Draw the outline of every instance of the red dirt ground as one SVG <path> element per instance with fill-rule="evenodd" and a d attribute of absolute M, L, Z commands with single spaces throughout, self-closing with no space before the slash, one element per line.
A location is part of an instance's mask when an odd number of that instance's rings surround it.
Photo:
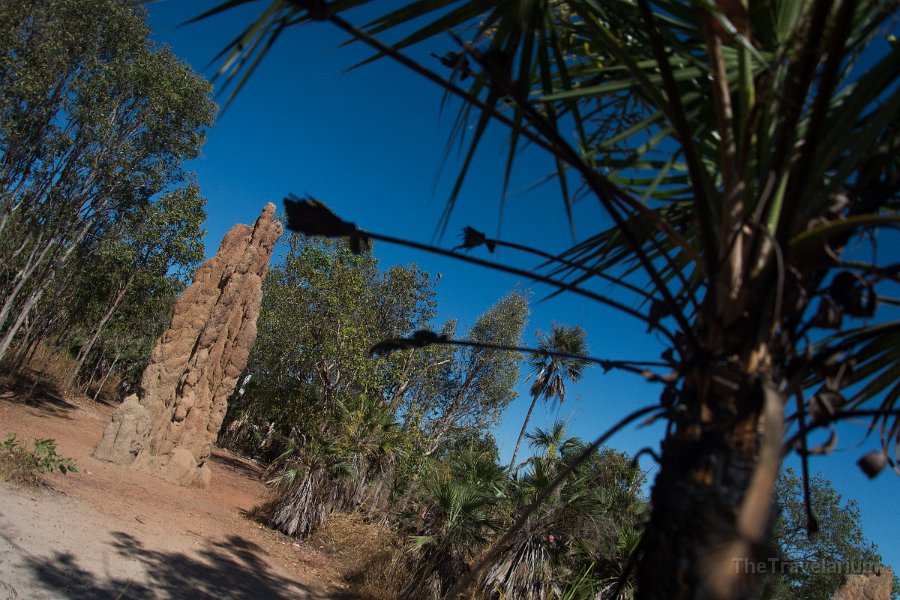
<path fill-rule="evenodd" d="M 76 460 L 78 474 L 44 476 L 50 487 L 32 490 L 0 482 L 0 598 L 312 598 L 351 598 L 323 554 L 259 525 L 246 514 L 264 500 L 266 490 L 259 480 L 260 470 L 254 463 L 217 449 L 211 461 L 212 481 L 208 490 L 182 488 L 142 472 L 96 460 L 89 456 L 115 408 L 88 400 L 65 399 L 41 387 L 29 394 L 0 386 L 0 438 L 14 432 L 29 448 L 33 438 L 55 438 L 59 454 Z"/>

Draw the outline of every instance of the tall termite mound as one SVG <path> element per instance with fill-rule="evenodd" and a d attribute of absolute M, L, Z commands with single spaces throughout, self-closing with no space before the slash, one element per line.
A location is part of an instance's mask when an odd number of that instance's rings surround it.
<path fill-rule="evenodd" d="M 274 247 L 282 232 L 282 224 L 274 219 L 275 205 L 266 205 L 253 227 L 237 223 L 225 236 L 216 255 L 199 268 L 192 283 L 176 301 L 170 326 L 157 341 L 140 382 L 138 393 L 127 397 L 114 414 L 94 452 L 95 457 L 122 465 L 131 465 L 178 484 L 207 486 L 211 472 L 206 465 L 226 412 L 227 402 L 247 361 L 255 339 L 262 294 L 262 285 Z"/>

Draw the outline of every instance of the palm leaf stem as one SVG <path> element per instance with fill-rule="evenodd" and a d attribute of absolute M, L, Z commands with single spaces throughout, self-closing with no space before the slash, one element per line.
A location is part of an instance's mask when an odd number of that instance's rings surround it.
<path fill-rule="evenodd" d="M 537 130 L 557 148 L 556 154 L 568 163 L 580 173 L 617 226 L 622 230 L 624 237 L 667 304 L 670 312 L 676 320 L 695 351 L 699 349 L 692 329 L 681 309 L 681 305 L 677 302 L 657 269 L 649 258 L 627 220 L 620 214 L 615 205 L 616 200 L 635 208 L 640 211 L 640 204 L 603 175 L 591 168 L 559 133 L 517 90 L 511 90 L 511 96 L 523 110 Z M 660 221 L 659 216 L 643 207 L 654 222 Z M 671 263 L 671 258 L 664 252 L 665 258 Z"/>
<path fill-rule="evenodd" d="M 658 215 L 644 207 L 604 176 L 591 168 L 559 133 L 531 104 L 518 88 L 506 90 L 510 96 L 528 117 L 531 123 L 544 138 L 537 137 L 528 128 L 523 128 L 507 117 L 496 111 L 495 104 L 483 101 L 439 76 L 336 15 L 327 17 L 337 26 L 419 74 L 440 85 L 446 90 L 481 108 L 499 121 L 512 128 L 554 155 L 562 158 L 580 173 L 599 199 L 618 227 L 622 228 L 625 237 L 669 307 L 671 313 L 693 346 L 697 350 L 695 337 L 679 303 L 675 300 L 659 273 L 647 256 L 627 222 L 616 210 L 610 198 L 616 198 L 637 210 L 657 224 L 665 231 L 669 231 Z M 464 46 L 467 52 L 483 64 L 480 54 L 468 46 Z M 689 253 L 697 254 L 683 238 L 680 245 Z M 452 36 L 460 43 L 459 37 Z"/>
<path fill-rule="evenodd" d="M 806 407 L 802 392 L 798 390 L 795 395 L 797 407 L 797 419 L 800 447 L 801 469 L 804 497 L 804 507 L 807 519 L 807 532 L 810 536 L 818 530 L 818 526 L 812 508 L 811 503 L 809 471 L 809 457 L 806 424 Z"/>
<path fill-rule="evenodd" d="M 712 97 L 719 138 L 719 149 L 722 181 L 723 187 L 720 210 L 720 234 L 722 243 L 719 249 L 719 266 L 723 271 L 716 274 L 719 286 L 715 292 L 718 306 L 723 307 L 736 298 L 741 288 L 741 268 L 743 256 L 743 236 L 739 223 L 742 217 L 744 182 L 739 175 L 731 96 L 721 37 L 713 31 L 713 16 L 707 11 L 701 15 L 701 25 L 712 67 Z"/>
<path fill-rule="evenodd" d="M 526 128 L 522 127 L 512 119 L 497 110 L 496 106 L 477 97 L 459 86 L 444 78 L 402 53 L 348 22 L 338 15 L 332 14 L 328 18 L 332 23 L 352 36 L 377 50 L 382 54 L 394 60 L 463 100 L 468 104 L 479 108 L 495 119 L 550 153 L 555 154 L 555 149 L 548 141 Z"/>
<path fill-rule="evenodd" d="M 620 278 L 611 276 L 588 266 L 568 260 L 558 255 L 554 255 L 536 248 L 517 243 L 494 239 L 485 238 L 486 243 L 530 253 L 547 260 L 540 267 L 548 266 L 554 262 L 561 264 L 574 270 L 578 270 L 590 275 L 603 279 L 611 283 L 625 288 L 641 296 L 646 300 L 654 300 L 653 296 L 643 289 Z"/>
<path fill-rule="evenodd" d="M 647 316 L 632 308 L 622 303 L 568 283 L 526 270 L 496 262 L 460 254 L 456 252 L 431 245 L 382 234 L 373 233 L 367 231 L 362 234 L 371 239 L 408 247 L 456 259 L 465 262 L 520 276 L 586 297 L 621 311 L 657 329 L 671 341 L 674 341 L 674 335 L 658 323 L 654 323 Z"/>
<path fill-rule="evenodd" d="M 880 409 L 859 409 L 839 411 L 831 415 L 821 421 L 810 423 L 806 429 L 806 434 L 815 429 L 819 429 L 844 420 L 860 417 L 887 417 L 891 416 L 900 417 L 900 409 Z M 801 437 L 799 430 L 785 441 L 782 448 L 782 455 L 786 456 L 791 453 Z M 786 423 L 798 418 L 798 414 L 792 414 L 785 418 Z"/>
<path fill-rule="evenodd" d="M 814 78 L 816 65 L 820 55 L 820 43 L 816 38 L 824 29 L 833 0 L 815 0 L 810 10 L 807 23 L 803 31 L 804 39 L 799 42 L 797 47 L 801 48 L 797 61 L 790 65 L 786 77 L 786 90 L 781 99 L 781 107 L 776 106 L 772 108 L 782 111 L 783 117 L 779 126 L 781 134 L 775 145 L 771 169 L 774 185 L 768 187 L 768 195 L 764 195 L 759 199 L 769 212 L 768 222 L 770 230 L 783 245 L 789 234 L 787 225 L 780 215 L 787 214 L 782 202 L 786 195 L 787 175 L 793 160 L 792 152 L 795 146 L 798 126 L 808 92 Z"/>
<path fill-rule="evenodd" d="M 712 200 L 705 184 L 707 180 L 706 174 L 691 138 L 691 132 L 687 122 L 685 110 L 659 33 L 656 27 L 654 18 L 647 0 L 638 0 L 638 6 L 650 40 L 652 49 L 659 67 L 669 106 L 660 106 L 664 110 L 668 108 L 669 117 L 682 143 L 682 147 L 691 177 L 691 185 L 694 195 L 694 201 L 701 215 L 700 224 L 703 246 L 708 249 L 715 248 L 715 235 L 712 228 L 713 218 L 711 211 Z M 706 273 L 709 278 L 711 289 L 715 289 L 716 277 L 716 259 L 713 252 L 706 252 Z"/>
<path fill-rule="evenodd" d="M 805 189 L 809 175 L 812 169 L 813 159 L 820 145 L 819 141 L 826 127 L 824 123 L 832 96 L 838 81 L 838 76 L 853 22 L 853 17 L 857 4 L 856 0 L 843 0 L 839 8 L 831 37 L 828 43 L 827 57 L 812 106 L 811 116 L 807 128 L 807 136 L 800 148 L 796 171 L 792 178 L 785 208 L 787 214 L 793 214 L 797 203 L 803 196 L 801 190 Z"/>
<path fill-rule="evenodd" d="M 395 338 L 386 342 L 395 342 L 401 345 L 405 342 L 427 345 L 449 345 L 478 348 L 500 350 L 562 358 L 588 361 L 598 365 L 605 371 L 616 369 L 624 370 L 657 380 L 662 380 L 661 376 L 647 372 L 646 367 L 657 367 L 662 368 L 672 366 L 666 363 L 658 361 L 638 361 L 605 359 L 566 352 L 548 350 L 541 348 L 491 343 L 468 340 L 457 340 L 436 336 L 423 343 L 415 338 Z"/>

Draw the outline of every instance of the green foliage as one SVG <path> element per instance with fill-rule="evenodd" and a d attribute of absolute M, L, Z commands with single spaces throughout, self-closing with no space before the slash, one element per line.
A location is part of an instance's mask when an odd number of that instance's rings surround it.
<path fill-rule="evenodd" d="M 421 415 L 427 438 L 425 453 L 431 455 L 451 437 L 470 431 L 482 431 L 497 422 L 501 413 L 515 396 L 514 386 L 518 377 L 520 356 L 515 352 L 487 347 L 466 347 L 450 354 L 444 352 L 441 360 L 442 364 L 437 384 L 426 387 L 427 394 L 417 394 L 412 410 Z M 486 344 L 512 346 L 518 345 L 528 314 L 528 302 L 525 293 L 514 290 L 501 299 L 478 318 L 464 339 Z"/>
<path fill-rule="evenodd" d="M 352 409 L 342 404 L 332 417 L 332 421 L 319 437 L 312 431 L 306 431 L 306 438 L 302 444 L 293 439 L 286 439 L 287 448 L 269 467 L 268 472 L 274 475 L 269 484 L 275 484 L 277 499 L 270 508 L 269 518 L 273 526 L 291 536 L 305 537 L 324 522 L 332 511 L 350 512 L 365 507 L 372 511 L 382 503 L 389 489 L 389 480 L 393 473 L 397 435 L 396 424 L 377 402 L 361 398 Z"/>
<path fill-rule="evenodd" d="M 565 588 L 571 594 L 578 590 L 600 589 L 616 581 L 634 548 L 634 540 L 646 510 L 641 494 L 644 478 L 638 467 L 625 455 L 610 449 L 601 449 L 579 464 L 574 462 L 586 446 L 579 438 L 568 437 L 563 422 L 557 422 L 547 429 L 537 429 L 526 437 L 537 453 L 527 461 L 520 477 L 514 480 L 510 490 L 510 518 L 520 513 L 548 488 L 562 468 L 573 468 L 572 475 L 541 504 L 487 569 L 481 586 L 485 593 L 496 591 L 510 598 L 538 599 L 552 593 L 559 595 Z"/>
<path fill-rule="evenodd" d="M 584 370 L 592 364 L 581 357 L 589 355 L 585 331 L 579 327 L 571 327 L 554 323 L 549 334 L 545 335 L 538 332 L 539 353 L 532 355 L 529 360 L 532 370 L 533 383 L 530 391 L 533 396 L 543 397 L 544 401 L 555 399 L 561 403 L 565 401 L 566 395 L 565 379 L 574 382 L 581 380 Z M 574 356 L 559 356 L 560 354 Z"/>
<path fill-rule="evenodd" d="M 387 411 L 395 415 L 417 453 L 430 455 L 455 438 L 471 436 L 494 422 L 513 397 L 518 368 L 516 353 L 495 349 L 438 347 L 408 350 L 377 358 L 369 357 L 369 349 L 382 339 L 396 337 L 429 327 L 435 310 L 433 281 L 415 266 L 379 270 L 371 253 L 355 255 L 345 244 L 291 236 L 283 263 L 274 265 L 265 283 L 256 344 L 249 362 L 243 390 L 232 403 L 223 439 L 259 454 L 277 455 L 278 437 L 291 437 L 294 424 L 327 421 L 339 401 L 350 407 L 361 396 L 381 398 Z M 518 342 L 527 314 L 527 302 L 523 293 L 513 292 L 483 314 L 469 332 L 468 338 L 507 346 Z M 327 430 L 328 425 L 309 425 L 312 430 Z M 451 332 L 456 324 L 448 323 L 441 330 Z"/>
<path fill-rule="evenodd" d="M 288 535 L 305 536 L 323 523 L 332 510 L 382 512 L 394 485 L 394 474 L 400 457 L 407 456 L 422 439 L 413 429 L 401 435 L 396 412 L 403 398 L 427 374 L 419 365 L 428 364 L 429 353 L 372 358 L 368 350 L 381 339 L 400 336 L 426 326 L 434 311 L 434 289 L 428 275 L 414 267 L 393 267 L 382 272 L 370 252 L 356 255 L 345 245 L 293 235 L 287 240 L 284 260 L 272 266 L 266 279 L 255 344 L 242 383 L 230 405 L 221 441 L 245 452 L 272 461 L 269 472 L 278 492 L 269 514 L 272 524 Z"/>
<path fill-rule="evenodd" d="M 258 334 L 239 393 L 231 403 L 222 440 L 268 459 L 278 453 L 278 439 L 297 438 L 326 431 L 340 405 L 353 408 L 361 397 L 381 398 L 390 401 L 397 385 L 409 385 L 413 375 L 400 356 L 372 359 L 368 350 L 379 340 L 400 335 L 425 326 L 434 311 L 433 288 L 427 274 L 414 267 L 394 267 L 382 273 L 371 254 L 355 255 L 344 245 L 291 235 L 283 262 L 273 265 L 264 283 L 262 304 L 257 327 Z M 294 427 L 303 423 L 303 429 L 297 432 Z"/>
<path fill-rule="evenodd" d="M 168 191 L 125 213 L 95 243 L 86 243 L 79 249 L 73 284 L 62 292 L 56 315 L 65 317 L 66 346 L 74 349 L 78 359 L 73 378 L 80 375 L 87 380 L 99 363 L 115 360 L 117 371 L 125 381 L 135 384 L 146 363 L 155 340 L 168 324 L 172 304 L 187 282 L 188 276 L 203 258 L 203 226 L 205 201 L 196 184 Z"/>
<path fill-rule="evenodd" d="M 839 565 L 845 565 L 863 573 L 876 569 L 883 563 L 875 545 L 867 540 L 861 527 L 859 507 L 853 499 L 845 501 L 822 476 L 816 475 L 810 478 L 810 503 L 819 530 L 809 536 L 801 478 L 788 467 L 779 477 L 776 495 L 781 510 L 775 524 L 774 540 L 780 555 L 774 571 L 779 574 L 768 582 L 764 598 L 780 599 L 828 600 L 845 580 L 845 573 L 841 572 Z M 900 591 L 895 579 L 895 595 Z M 777 565 L 785 567 L 779 570 Z"/>
<path fill-rule="evenodd" d="M 108 275 L 96 290 L 82 281 L 91 294 L 82 300 L 95 316 L 95 323 L 84 332 L 89 348 L 78 359 L 79 367 L 134 283 L 131 279 L 157 278 L 141 291 L 149 294 L 170 271 L 183 278 L 203 253 L 199 241 L 203 212 L 199 192 L 181 166 L 184 161 L 197 156 L 215 111 L 210 85 L 167 49 L 152 46 L 141 7 L 121 0 L 53 0 L 49 2 L 3 0 L 0 21 L 0 233 L 0 358 L 6 354 L 16 337 L 25 348 L 37 338 L 56 335 L 62 345 L 70 341 L 65 323 L 54 314 L 74 283 L 82 277 Z"/>
<path fill-rule="evenodd" d="M 33 450 L 29 451 L 22 447 L 14 434 L 8 434 L 7 438 L 0 443 L 0 480 L 5 480 L 32 485 L 39 483 L 39 474 L 51 474 L 58 472 L 65 474 L 79 472 L 72 458 L 63 457 L 57 454 L 55 440 L 49 439 L 33 439 Z"/>

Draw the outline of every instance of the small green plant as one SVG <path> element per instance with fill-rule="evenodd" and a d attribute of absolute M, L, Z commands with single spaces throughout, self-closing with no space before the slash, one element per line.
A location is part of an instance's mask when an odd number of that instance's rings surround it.
<path fill-rule="evenodd" d="M 34 439 L 33 444 L 34 449 L 29 451 L 20 444 L 15 434 L 8 434 L 7 438 L 0 443 L 0 480 L 7 480 L 19 483 L 34 484 L 39 483 L 39 474 L 52 474 L 56 471 L 65 474 L 78 471 L 73 459 L 58 455 L 56 451 L 56 441 L 52 439 Z"/>

